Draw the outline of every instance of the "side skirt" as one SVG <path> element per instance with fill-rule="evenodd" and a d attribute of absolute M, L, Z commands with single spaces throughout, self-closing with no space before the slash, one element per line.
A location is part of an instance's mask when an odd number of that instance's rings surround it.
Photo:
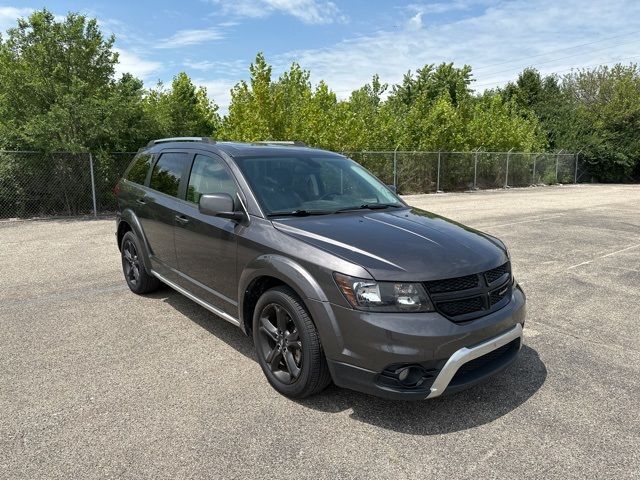
<path fill-rule="evenodd" d="M 218 308 L 197 297 L 180 286 L 167 279 L 153 269 L 150 273 L 161 281 L 188 298 L 211 312 L 236 326 L 240 327 L 240 321 Z"/>

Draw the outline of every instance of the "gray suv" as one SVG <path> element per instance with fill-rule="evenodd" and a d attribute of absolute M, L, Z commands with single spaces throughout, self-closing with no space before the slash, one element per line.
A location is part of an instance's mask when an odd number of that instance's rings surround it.
<path fill-rule="evenodd" d="M 459 391 L 486 379 L 511 363 L 521 349 L 526 297 L 512 275 L 509 254 L 501 240 L 442 217 L 407 205 L 395 192 L 354 161 L 335 153 L 309 148 L 297 142 L 232 143 L 200 138 L 183 137 L 153 141 L 138 153 L 114 190 L 118 199 L 117 236 L 125 279 L 130 289 L 137 294 L 149 293 L 164 283 L 253 337 L 258 361 L 271 385 L 280 393 L 297 399 L 322 391 L 332 381 L 339 386 L 393 399 L 423 399 Z"/>

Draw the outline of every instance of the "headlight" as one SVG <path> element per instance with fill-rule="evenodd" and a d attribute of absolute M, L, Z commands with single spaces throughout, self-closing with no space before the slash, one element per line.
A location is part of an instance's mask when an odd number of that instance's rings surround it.
<path fill-rule="evenodd" d="M 355 278 L 336 273 L 334 277 L 338 286 L 351 305 L 355 308 L 361 310 L 380 312 L 428 312 L 435 310 L 424 288 L 421 283 L 389 282 L 377 282 L 370 280 Z"/>

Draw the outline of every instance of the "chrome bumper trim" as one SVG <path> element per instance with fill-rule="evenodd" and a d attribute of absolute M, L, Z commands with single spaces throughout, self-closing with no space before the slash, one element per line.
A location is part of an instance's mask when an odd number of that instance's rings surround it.
<path fill-rule="evenodd" d="M 523 340 L 523 331 L 522 326 L 519 322 L 510 330 L 498 336 L 471 347 L 463 347 L 452 354 L 442 369 L 431 387 L 429 395 L 425 398 L 433 398 L 442 394 L 445 390 L 458 370 L 463 364 L 482 356 L 507 344 L 515 339 L 520 338 L 520 347 L 522 346 Z"/>

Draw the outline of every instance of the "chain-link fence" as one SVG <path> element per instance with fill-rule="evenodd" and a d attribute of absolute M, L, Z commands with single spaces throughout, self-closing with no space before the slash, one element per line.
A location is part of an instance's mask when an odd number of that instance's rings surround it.
<path fill-rule="evenodd" d="M 113 188 L 135 154 L 128 152 L 90 154 L 82 153 L 56 152 L 52 153 L 17 151 L 0 151 L 0 218 L 26 218 L 56 216 L 73 216 L 111 212 L 115 211 L 116 203 Z"/>
<path fill-rule="evenodd" d="M 580 181 L 583 174 L 576 154 L 562 152 L 554 153 L 492 152 L 477 151 L 469 152 L 447 152 L 399 151 L 371 152 L 344 152 L 367 168 L 386 183 L 395 185 L 400 193 L 406 194 L 516 187 L 545 184 L 576 183 Z"/>
<path fill-rule="evenodd" d="M 25 218 L 59 216 L 95 215 L 114 212 L 117 207 L 113 189 L 136 152 L 91 153 L 0 151 L 0 218 Z M 530 185 L 580 182 L 582 174 L 576 154 L 562 153 L 480 152 L 370 152 L 362 151 L 345 153 L 366 167 L 386 183 L 396 185 L 398 192 L 405 194 L 526 186 Z"/>

